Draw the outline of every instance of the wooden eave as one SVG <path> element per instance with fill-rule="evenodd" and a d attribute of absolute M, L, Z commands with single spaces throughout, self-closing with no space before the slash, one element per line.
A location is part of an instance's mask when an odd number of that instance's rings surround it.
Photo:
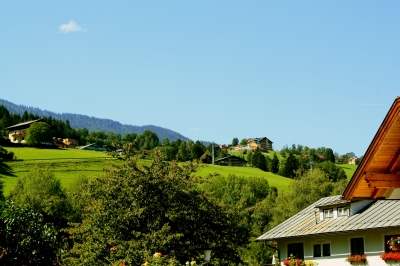
<path fill-rule="evenodd" d="M 400 116 L 400 98 L 397 97 L 387 114 L 366 152 L 363 158 L 346 188 L 343 194 L 344 200 L 369 199 L 383 199 L 387 197 L 393 189 L 400 188 Z"/>

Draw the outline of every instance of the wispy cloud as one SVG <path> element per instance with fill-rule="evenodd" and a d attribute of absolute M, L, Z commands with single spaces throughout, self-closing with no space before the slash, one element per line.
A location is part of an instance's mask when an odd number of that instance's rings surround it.
<path fill-rule="evenodd" d="M 60 25 L 59 27 L 60 33 L 71 33 L 73 32 L 86 31 L 80 27 L 75 21 L 71 20 L 69 23 Z"/>

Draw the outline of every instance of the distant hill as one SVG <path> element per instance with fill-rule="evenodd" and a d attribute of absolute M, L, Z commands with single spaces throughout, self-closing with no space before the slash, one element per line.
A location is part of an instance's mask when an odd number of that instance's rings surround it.
<path fill-rule="evenodd" d="M 0 104 L 7 108 L 10 113 L 14 113 L 22 115 L 25 111 L 43 117 L 50 117 L 65 121 L 65 120 L 69 120 L 71 127 L 76 129 L 79 128 L 86 128 L 90 131 L 97 131 L 102 130 L 106 132 L 111 131 L 123 135 L 127 133 L 135 133 L 140 134 L 147 130 L 149 130 L 157 134 L 160 141 L 166 136 L 170 140 L 175 140 L 179 138 L 187 141 L 190 139 L 174 131 L 168 129 L 153 125 L 136 126 L 132 125 L 125 125 L 110 119 L 105 119 L 87 116 L 87 115 L 74 114 L 70 113 L 64 113 L 60 114 L 34 107 L 30 107 L 21 105 L 17 105 L 6 100 L 0 99 Z"/>

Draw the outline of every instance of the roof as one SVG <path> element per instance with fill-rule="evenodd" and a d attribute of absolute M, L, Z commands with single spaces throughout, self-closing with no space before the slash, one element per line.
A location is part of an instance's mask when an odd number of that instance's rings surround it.
<path fill-rule="evenodd" d="M 320 205 L 316 205 L 317 208 L 324 207 L 332 206 L 336 206 L 345 204 L 349 203 L 345 200 L 341 199 L 338 199 L 328 202 L 325 203 L 325 202 Z"/>
<path fill-rule="evenodd" d="M 242 161 L 246 162 L 247 161 L 243 159 L 234 155 L 230 155 L 226 157 L 225 157 L 215 160 L 215 162 L 222 161 L 226 159 L 232 158 L 237 159 L 240 161 Z"/>
<path fill-rule="evenodd" d="M 344 199 L 348 200 L 355 199 L 369 199 L 390 198 L 393 194 L 393 189 L 400 188 L 400 176 L 398 173 L 400 170 L 400 99 L 398 96 L 393 103 L 372 141 L 365 154 L 343 194 Z"/>
<path fill-rule="evenodd" d="M 273 143 L 273 142 L 266 137 L 262 137 L 258 138 L 249 138 L 248 140 L 260 141 L 264 139 L 266 139 L 268 142 Z"/>
<path fill-rule="evenodd" d="M 350 216 L 344 216 L 331 219 L 326 219 L 317 223 L 316 214 L 319 210 L 316 206 L 323 206 L 326 204 L 340 200 L 342 196 L 333 196 L 322 198 L 301 211 L 261 236 L 254 241 L 262 241 L 274 239 L 287 238 L 310 235 L 331 234 L 340 232 L 342 233 L 360 231 L 371 229 L 379 229 L 400 227 L 400 200 L 377 200 L 367 207 L 359 212 Z M 385 210 L 384 214 L 381 210 Z"/>
<path fill-rule="evenodd" d="M 11 126 L 4 129 L 11 130 L 12 130 L 16 128 L 27 126 L 33 123 L 38 122 L 44 122 L 44 120 L 42 119 L 36 119 L 38 120 L 33 120 L 17 124 Z"/>

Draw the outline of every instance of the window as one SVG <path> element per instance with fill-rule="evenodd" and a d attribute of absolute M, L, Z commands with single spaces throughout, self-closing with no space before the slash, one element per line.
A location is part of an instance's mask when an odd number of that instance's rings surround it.
<path fill-rule="evenodd" d="M 313 255 L 314 257 L 329 256 L 331 255 L 330 250 L 330 244 L 315 244 L 313 248 Z"/>
<path fill-rule="evenodd" d="M 303 243 L 291 243 L 287 245 L 289 246 L 288 247 L 287 251 L 288 251 L 287 257 L 289 257 L 291 254 L 296 258 L 304 259 L 304 252 Z"/>
<path fill-rule="evenodd" d="M 354 255 L 361 254 L 359 255 L 364 254 L 364 240 L 361 236 L 361 238 L 352 238 L 351 241 L 351 254 Z"/>
<path fill-rule="evenodd" d="M 324 218 L 332 218 L 333 216 L 333 209 L 325 209 L 324 212 Z"/>
<path fill-rule="evenodd" d="M 344 207 L 339 207 L 338 209 L 337 207 L 338 216 L 348 216 L 348 209 Z"/>
<path fill-rule="evenodd" d="M 391 241 L 392 237 L 394 239 L 400 236 L 398 235 L 388 235 L 384 237 L 384 241 L 385 251 L 386 252 L 394 251 L 390 248 L 390 244 L 388 243 L 390 239 Z"/>

